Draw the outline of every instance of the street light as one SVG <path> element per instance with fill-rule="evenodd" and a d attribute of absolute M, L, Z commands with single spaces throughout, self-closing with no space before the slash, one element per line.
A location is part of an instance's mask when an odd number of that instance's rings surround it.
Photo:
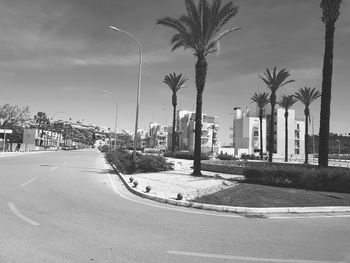
<path fill-rule="evenodd" d="M 117 127 L 118 111 L 118 99 L 116 99 L 116 109 L 115 124 L 115 134 L 114 149 L 116 150 L 117 133 Z M 102 93 L 107 94 L 113 95 L 114 94 L 108 91 L 104 90 L 103 89 Z"/>
<path fill-rule="evenodd" d="M 140 98 L 141 78 L 142 58 L 142 51 L 140 43 L 137 39 L 136 37 L 135 37 L 130 33 L 126 31 L 120 29 L 113 26 L 109 26 L 110 29 L 123 33 L 127 34 L 130 37 L 135 40 L 138 46 L 139 50 L 139 68 L 138 85 L 137 94 L 136 113 L 135 125 L 134 142 L 134 147 L 133 156 L 134 160 L 136 160 L 136 156 L 137 140 L 138 122 L 139 104 Z"/>

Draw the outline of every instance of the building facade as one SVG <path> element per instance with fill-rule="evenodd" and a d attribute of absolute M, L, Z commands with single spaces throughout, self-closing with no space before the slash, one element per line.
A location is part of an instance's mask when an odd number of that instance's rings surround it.
<path fill-rule="evenodd" d="M 194 152 L 195 136 L 195 112 L 192 112 L 184 110 L 177 111 L 177 118 L 178 150 Z M 217 139 L 217 134 L 219 129 L 219 125 L 217 123 L 217 117 L 204 114 L 202 116 L 201 146 L 201 150 L 203 153 L 207 153 L 211 152 L 218 153 L 220 145 Z"/>
<path fill-rule="evenodd" d="M 270 121 L 271 117 L 269 113 L 269 106 L 264 111 L 262 122 L 262 130 L 260 132 L 259 110 L 258 108 L 253 111 L 247 109 L 243 111 L 238 107 L 234 108 L 233 119 L 233 126 L 231 130 L 231 134 L 230 139 L 235 150 L 235 155 L 250 154 L 258 155 L 260 152 L 260 134 L 262 131 L 263 140 L 263 153 L 267 153 L 270 149 L 269 140 L 269 135 Z M 305 121 L 296 119 L 295 110 L 291 109 L 288 112 L 288 155 L 303 155 L 304 151 Z M 285 123 L 285 110 L 281 108 L 276 108 L 274 114 L 275 114 L 274 125 L 274 144 L 272 147 L 274 155 L 281 157 L 285 155 L 285 140 L 286 136 Z"/>

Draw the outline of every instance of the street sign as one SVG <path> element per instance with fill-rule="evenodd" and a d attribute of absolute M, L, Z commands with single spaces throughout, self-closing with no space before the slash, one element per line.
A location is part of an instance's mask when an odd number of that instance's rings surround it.
<path fill-rule="evenodd" d="M 4 133 L 8 134 L 12 133 L 12 130 L 10 129 L 0 129 L 0 133 Z"/>

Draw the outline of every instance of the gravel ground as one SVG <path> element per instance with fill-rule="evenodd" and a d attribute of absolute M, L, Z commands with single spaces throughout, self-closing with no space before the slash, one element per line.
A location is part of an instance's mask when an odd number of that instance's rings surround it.
<path fill-rule="evenodd" d="M 217 173 L 202 171 L 203 177 L 196 177 L 191 175 L 192 171 L 191 167 L 194 161 L 178 159 L 171 158 L 166 159 L 174 164 L 174 170 L 157 173 L 147 173 L 128 175 L 124 176 L 128 182 L 128 177 L 132 177 L 139 182 L 137 189 L 144 192 L 147 185 L 151 186 L 151 195 L 164 198 L 176 199 L 178 193 L 182 193 L 185 200 L 190 200 L 197 197 L 210 194 L 236 185 L 238 183 L 233 181 L 242 178 L 242 176 L 236 175 L 221 174 Z"/>

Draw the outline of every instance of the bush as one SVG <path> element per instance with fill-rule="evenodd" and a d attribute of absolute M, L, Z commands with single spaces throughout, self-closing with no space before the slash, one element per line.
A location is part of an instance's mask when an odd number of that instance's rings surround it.
<path fill-rule="evenodd" d="M 164 154 L 164 157 L 170 157 L 174 158 L 183 159 L 194 160 L 194 153 L 188 152 L 177 152 L 171 153 L 173 152 L 168 152 Z M 201 153 L 201 160 L 209 160 L 209 155 L 205 153 Z"/>
<path fill-rule="evenodd" d="M 105 158 L 106 156 L 107 161 L 115 165 L 118 170 L 122 173 L 126 174 L 130 174 L 134 173 L 136 169 L 132 154 L 130 154 L 126 151 L 119 149 L 116 151 L 110 151 L 105 153 Z"/>
<path fill-rule="evenodd" d="M 322 191 L 332 191 L 337 192 L 350 193 L 350 170 L 338 169 L 325 169 L 287 168 L 260 167 L 258 168 L 245 168 L 243 172 L 246 179 L 246 182 L 266 185 L 301 188 L 306 189 Z"/>
<path fill-rule="evenodd" d="M 98 146 L 98 150 L 99 150 L 104 153 L 110 151 L 110 149 L 109 145 L 101 145 L 103 146 Z"/>
<path fill-rule="evenodd" d="M 242 159 L 249 160 L 247 159 L 252 160 L 259 160 L 260 158 L 260 157 L 253 154 L 247 154 L 243 153 L 241 156 Z"/>
<path fill-rule="evenodd" d="M 145 155 L 136 154 L 136 163 L 134 162 L 133 155 L 124 150 L 119 149 L 116 151 L 109 151 L 105 153 L 105 157 L 107 161 L 115 165 L 118 170 L 119 171 L 124 174 L 142 173 L 149 172 L 157 172 L 162 171 L 171 170 L 172 168 L 171 164 L 166 162 L 165 158 L 161 156 Z"/>
<path fill-rule="evenodd" d="M 162 171 L 171 170 L 172 168 L 171 164 L 166 162 L 165 158 L 162 156 L 144 155 L 137 157 L 136 164 L 136 172 L 138 173 L 157 172 Z"/>
<path fill-rule="evenodd" d="M 223 154 L 219 154 L 217 157 L 218 159 L 223 160 L 235 160 L 235 159 L 234 155 Z"/>

